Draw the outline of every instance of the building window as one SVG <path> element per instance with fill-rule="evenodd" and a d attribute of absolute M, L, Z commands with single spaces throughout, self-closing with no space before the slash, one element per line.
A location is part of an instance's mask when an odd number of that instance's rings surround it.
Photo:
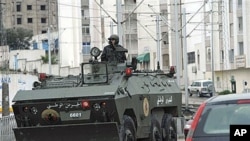
<path fill-rule="evenodd" d="M 233 23 L 230 23 L 230 36 L 232 37 L 234 33 L 234 30 Z"/>
<path fill-rule="evenodd" d="M 82 54 L 85 55 L 89 55 L 90 51 L 90 42 L 83 42 L 82 47 Z"/>
<path fill-rule="evenodd" d="M 41 18 L 41 23 L 46 23 L 46 18 Z"/>
<path fill-rule="evenodd" d="M 16 11 L 19 12 L 21 12 L 21 3 L 17 3 L 16 7 Z"/>
<path fill-rule="evenodd" d="M 83 17 L 85 17 L 84 12 L 85 14 L 84 10 L 81 10 L 81 13 Z"/>
<path fill-rule="evenodd" d="M 222 35 L 223 32 L 222 25 L 219 25 L 219 38 L 223 38 L 223 33 Z"/>
<path fill-rule="evenodd" d="M 239 50 L 239 55 L 244 55 L 244 46 L 243 42 L 239 42 L 239 48 L 238 46 Z"/>
<path fill-rule="evenodd" d="M 32 10 L 32 5 L 27 5 L 27 10 Z"/>
<path fill-rule="evenodd" d="M 89 35 L 90 33 L 89 26 L 83 26 L 82 29 L 82 34 L 85 35 Z"/>
<path fill-rule="evenodd" d="M 224 50 L 221 50 L 220 53 L 221 54 L 220 59 L 221 63 L 225 62 L 224 61 Z"/>
<path fill-rule="evenodd" d="M 211 48 L 209 47 L 207 47 L 207 53 L 206 51 L 207 57 L 206 56 L 207 60 L 206 58 L 207 62 L 211 62 Z"/>
<path fill-rule="evenodd" d="M 198 70 L 200 70 L 200 60 L 199 49 L 197 52 L 197 58 Z"/>
<path fill-rule="evenodd" d="M 19 17 L 17 19 L 17 24 L 22 24 L 22 19 L 23 18 Z"/>
<path fill-rule="evenodd" d="M 27 21 L 27 23 L 33 23 L 33 19 L 32 18 L 28 18 Z"/>
<path fill-rule="evenodd" d="M 169 37 L 167 32 L 163 32 L 162 34 L 163 44 L 165 45 L 169 44 L 169 38 L 168 40 Z"/>
<path fill-rule="evenodd" d="M 232 64 L 234 61 L 234 49 L 230 49 L 232 50 L 229 50 L 229 60 Z"/>
<path fill-rule="evenodd" d="M 233 0 L 229 0 L 229 12 L 232 13 L 233 11 Z"/>
<path fill-rule="evenodd" d="M 188 64 L 195 63 L 195 52 L 189 52 L 188 55 Z"/>
<path fill-rule="evenodd" d="M 238 0 L 238 8 L 242 8 L 242 0 Z"/>
<path fill-rule="evenodd" d="M 238 17 L 238 20 L 239 32 L 242 32 L 243 30 L 243 21 L 242 17 Z"/>
<path fill-rule="evenodd" d="M 47 30 L 42 30 L 41 32 L 42 34 L 47 33 Z"/>
<path fill-rule="evenodd" d="M 40 8 L 40 10 L 44 10 L 42 11 L 46 10 L 46 6 L 45 5 L 41 5 Z"/>

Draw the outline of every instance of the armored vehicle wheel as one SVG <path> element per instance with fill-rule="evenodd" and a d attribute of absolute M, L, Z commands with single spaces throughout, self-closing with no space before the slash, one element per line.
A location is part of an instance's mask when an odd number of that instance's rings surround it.
<path fill-rule="evenodd" d="M 177 141 L 177 129 L 175 123 L 171 114 L 164 114 L 163 116 L 162 123 L 162 127 L 164 130 L 164 141 Z"/>
<path fill-rule="evenodd" d="M 121 141 L 136 141 L 136 131 L 135 124 L 131 117 L 126 115 L 124 115 L 123 118 L 123 124 L 121 125 L 120 134 Z"/>
<path fill-rule="evenodd" d="M 155 120 L 154 116 L 151 121 L 151 129 L 150 133 L 151 131 L 150 136 L 150 141 L 162 141 L 162 131 L 160 125 L 160 124 L 156 118 Z"/>

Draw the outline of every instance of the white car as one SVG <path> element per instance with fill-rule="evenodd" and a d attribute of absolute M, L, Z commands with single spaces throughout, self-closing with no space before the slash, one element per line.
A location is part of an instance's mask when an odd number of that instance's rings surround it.
<path fill-rule="evenodd" d="M 210 97 L 213 96 L 213 91 L 214 87 L 213 86 L 213 82 L 210 80 L 195 80 L 197 81 L 193 81 L 193 83 L 189 86 L 188 87 L 188 91 L 190 96 L 194 95 L 192 94 L 197 94 L 199 97 L 209 94 Z"/>

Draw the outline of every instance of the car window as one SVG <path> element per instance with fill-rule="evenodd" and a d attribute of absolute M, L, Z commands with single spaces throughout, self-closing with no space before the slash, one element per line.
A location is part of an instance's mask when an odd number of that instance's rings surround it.
<path fill-rule="evenodd" d="M 197 82 L 196 85 L 196 86 L 200 87 L 201 86 L 201 82 Z"/>
<path fill-rule="evenodd" d="M 207 82 L 203 82 L 203 86 L 209 86 L 207 85 L 212 84 L 212 82 L 208 81 Z"/>
<path fill-rule="evenodd" d="M 196 84 L 196 82 L 194 82 L 190 85 L 193 86 L 197 85 Z"/>
<path fill-rule="evenodd" d="M 203 112 L 202 117 L 198 125 L 197 130 L 201 130 L 200 131 L 198 135 L 220 134 L 228 134 L 230 129 L 230 125 L 235 124 L 250 124 L 250 104 L 224 104 L 222 105 L 211 105 L 206 107 Z"/>

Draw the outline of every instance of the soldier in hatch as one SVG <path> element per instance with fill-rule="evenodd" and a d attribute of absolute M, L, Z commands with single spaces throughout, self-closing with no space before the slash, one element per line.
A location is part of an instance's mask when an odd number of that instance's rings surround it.
<path fill-rule="evenodd" d="M 101 61 L 105 61 L 109 62 L 116 61 L 120 63 L 123 63 L 126 59 L 125 51 L 117 51 L 121 49 L 127 50 L 122 47 L 122 46 L 117 43 L 119 43 L 119 39 L 118 35 L 112 34 L 114 35 L 112 35 L 108 38 L 109 42 L 109 45 L 105 46 L 102 53 L 101 57 Z"/>

